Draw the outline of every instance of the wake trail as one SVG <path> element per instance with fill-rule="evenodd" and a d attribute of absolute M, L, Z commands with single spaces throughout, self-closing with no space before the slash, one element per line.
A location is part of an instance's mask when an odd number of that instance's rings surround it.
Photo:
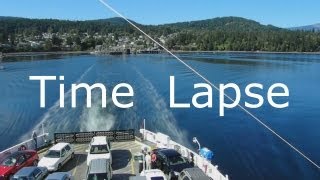
<path fill-rule="evenodd" d="M 147 79 L 136 67 L 133 68 L 142 80 L 143 88 L 145 95 L 146 98 L 149 98 L 151 106 L 149 106 L 154 115 L 151 119 L 146 119 L 147 123 L 152 126 L 152 128 L 158 131 L 164 132 L 172 137 L 174 137 L 177 142 L 190 146 L 190 144 L 185 144 L 190 141 L 186 138 L 188 137 L 186 132 L 181 130 L 178 125 L 176 120 L 172 112 L 168 108 L 165 100 L 164 99 L 158 92 L 150 80 Z"/>
<path fill-rule="evenodd" d="M 76 111 L 71 111 L 74 109 L 60 108 L 60 100 L 58 99 L 45 113 L 40 119 L 40 120 L 36 126 L 28 132 L 21 136 L 20 140 L 22 140 L 29 139 L 31 134 L 32 134 L 32 131 L 37 131 L 35 132 L 41 133 L 42 131 L 41 129 L 43 124 L 44 124 L 47 131 L 50 132 L 56 130 L 54 129 L 65 130 L 69 128 L 67 127 L 74 126 L 74 124 L 71 124 L 69 120 L 70 115 L 74 115 Z M 88 74 L 93 68 L 96 64 L 92 64 L 88 69 L 86 69 L 76 81 L 76 84 L 81 82 Z M 65 102 L 71 102 L 71 88 L 64 94 L 65 100 Z"/>

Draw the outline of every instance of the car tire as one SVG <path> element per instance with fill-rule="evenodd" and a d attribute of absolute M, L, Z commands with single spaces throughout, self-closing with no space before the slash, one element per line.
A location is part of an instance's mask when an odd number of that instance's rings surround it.
<path fill-rule="evenodd" d="M 178 178 L 179 177 L 175 176 L 174 172 L 170 172 L 168 176 L 168 180 L 178 180 Z"/>
<path fill-rule="evenodd" d="M 32 166 L 37 166 L 38 164 L 38 160 L 34 160 L 32 164 Z"/>
<path fill-rule="evenodd" d="M 58 164 L 57 171 L 60 170 L 62 166 L 60 165 L 62 164 Z"/>

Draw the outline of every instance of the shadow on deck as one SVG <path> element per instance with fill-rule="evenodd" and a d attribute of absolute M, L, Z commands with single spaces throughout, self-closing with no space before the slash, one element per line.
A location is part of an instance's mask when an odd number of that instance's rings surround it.
<path fill-rule="evenodd" d="M 66 172 L 72 171 L 73 170 L 80 165 L 84 163 L 86 163 L 87 157 L 87 155 L 85 154 L 75 154 L 75 157 L 69 161 L 62 167 L 61 171 Z"/>
<path fill-rule="evenodd" d="M 116 150 L 112 150 L 112 158 L 113 162 L 112 165 L 113 170 L 117 170 L 122 169 L 128 166 L 131 160 L 132 156 L 130 151 L 128 150 L 122 149 L 118 149 Z"/>

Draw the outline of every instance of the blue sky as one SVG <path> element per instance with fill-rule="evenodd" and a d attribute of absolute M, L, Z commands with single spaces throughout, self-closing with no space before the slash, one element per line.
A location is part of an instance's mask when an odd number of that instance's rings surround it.
<path fill-rule="evenodd" d="M 197 20 L 225 16 L 239 16 L 255 20 L 265 24 L 271 24 L 282 27 L 290 27 L 320 23 L 320 15 L 319 10 L 320 4 L 320 0 L 266 0 L 262 1 L 256 0 L 105 0 L 111 5 L 119 11 L 131 19 L 143 24 L 159 24 L 184 21 Z M 115 16 L 112 12 L 107 9 L 97 0 L 1 0 L 0 11 L 0 16 L 11 16 L 35 18 L 48 18 L 76 20 L 99 19 L 111 17 Z"/>

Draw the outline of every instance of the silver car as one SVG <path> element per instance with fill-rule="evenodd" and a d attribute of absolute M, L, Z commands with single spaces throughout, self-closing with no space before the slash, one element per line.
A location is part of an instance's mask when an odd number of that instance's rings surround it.
<path fill-rule="evenodd" d="M 43 167 L 25 167 L 21 169 L 13 176 L 13 180 L 40 180 L 44 179 L 44 178 L 48 173 L 48 172 L 47 168 Z"/>
<path fill-rule="evenodd" d="M 200 168 L 196 167 L 192 168 L 187 168 L 182 171 L 179 176 L 178 180 L 210 180 L 212 179 L 208 177 Z"/>
<path fill-rule="evenodd" d="M 112 176 L 112 168 L 109 159 L 94 159 L 92 160 L 91 160 L 87 170 L 87 180 L 101 180 L 111 180 Z"/>
<path fill-rule="evenodd" d="M 44 180 L 72 180 L 74 179 L 70 173 L 68 172 L 56 172 L 54 173 L 53 173 L 47 176 L 48 177 Z"/>

